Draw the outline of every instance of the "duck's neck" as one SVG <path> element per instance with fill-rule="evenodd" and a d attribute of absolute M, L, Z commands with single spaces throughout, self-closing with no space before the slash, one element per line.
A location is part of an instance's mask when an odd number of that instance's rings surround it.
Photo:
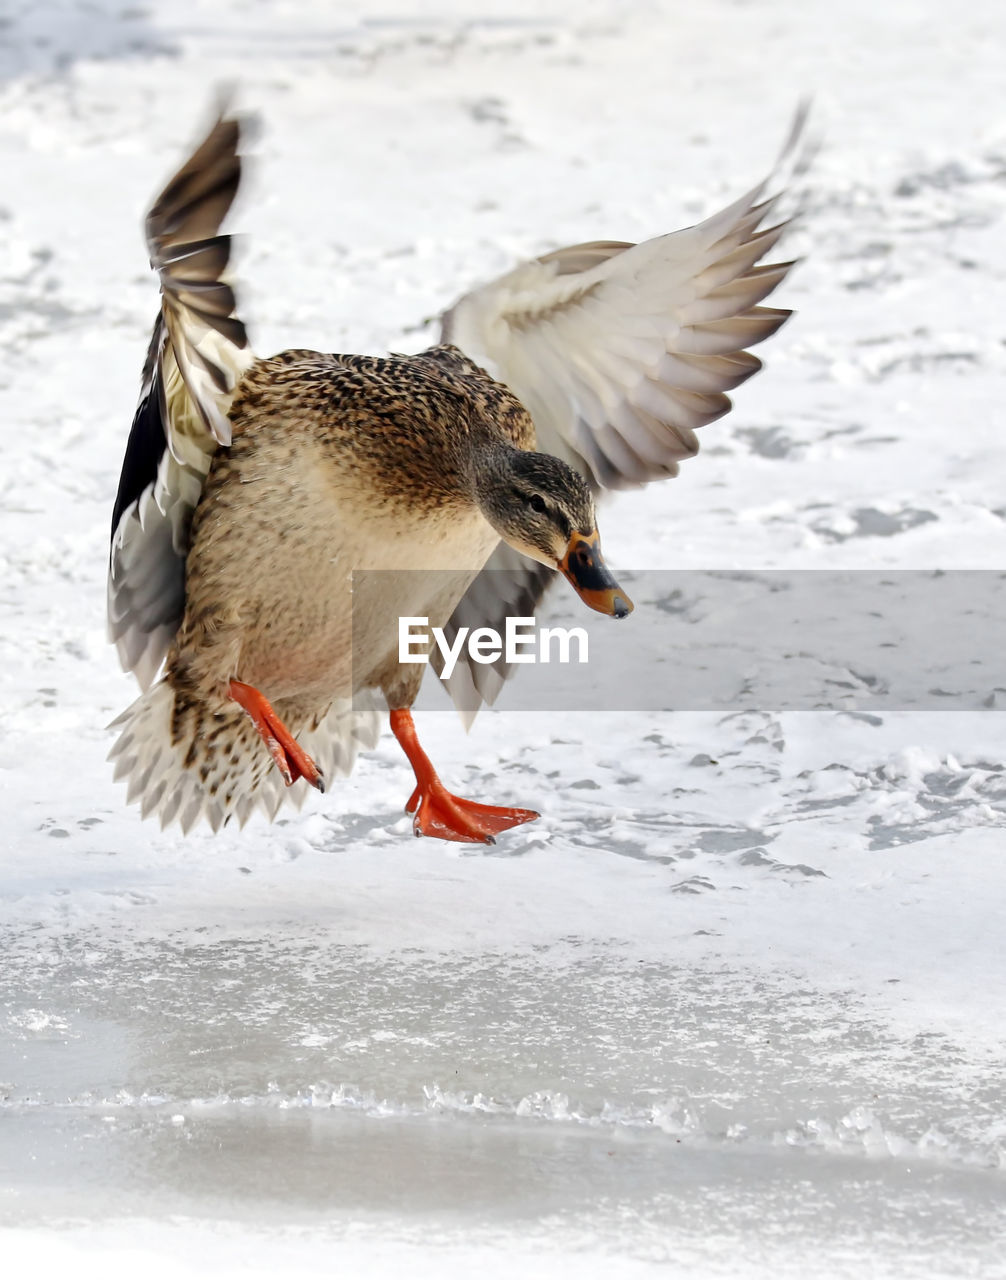
<path fill-rule="evenodd" d="M 496 523 L 493 516 L 511 495 L 514 485 L 515 460 L 522 451 L 505 441 L 484 432 L 474 433 L 460 477 L 464 486 L 465 495 L 491 523 Z"/>

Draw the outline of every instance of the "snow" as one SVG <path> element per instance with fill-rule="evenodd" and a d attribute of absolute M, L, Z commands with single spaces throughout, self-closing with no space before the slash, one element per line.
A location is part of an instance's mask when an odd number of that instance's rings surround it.
<path fill-rule="evenodd" d="M 205 121 L 214 88 L 230 79 L 264 124 L 247 192 L 232 225 L 244 233 L 240 297 L 257 349 L 418 350 L 433 336 L 422 320 L 521 257 L 587 238 L 641 238 L 697 220 L 748 187 L 771 165 L 799 96 L 813 91 L 821 147 L 791 250 L 805 259 L 781 294 L 799 313 L 760 353 L 767 363 L 674 483 L 612 500 L 602 514 L 607 561 L 651 584 L 672 570 L 707 571 L 883 571 L 911 597 L 909 570 L 1001 570 L 1006 552 L 1002 410 L 1006 127 L 1001 6 L 716 0 L 688 8 L 654 0 L 419 4 L 155 0 L 144 7 L 16 0 L 0 48 L 0 412 L 1 416 L 0 764 L 4 873 L 0 888 L 0 1255 L 11 1274 L 48 1267 L 87 1277 L 242 1275 L 916 1277 L 1001 1275 L 1006 1208 L 1004 740 L 994 612 L 961 658 L 954 702 L 864 698 L 843 710 L 729 699 L 674 712 L 606 697 L 588 711 L 513 709 L 481 715 L 470 734 L 431 697 L 419 728 L 445 779 L 462 793 L 541 807 L 543 819 L 483 851 L 412 839 L 403 813 L 409 768 L 388 736 L 348 781 L 276 825 L 185 838 L 140 822 L 106 765 L 107 723 L 135 696 L 103 637 L 107 523 L 155 300 L 137 225 L 144 206 Z M 724 652 L 769 683 L 772 667 L 740 631 Z M 625 627 L 660 636 L 642 595 Z M 557 597 L 554 616 L 569 626 L 577 602 Z"/>

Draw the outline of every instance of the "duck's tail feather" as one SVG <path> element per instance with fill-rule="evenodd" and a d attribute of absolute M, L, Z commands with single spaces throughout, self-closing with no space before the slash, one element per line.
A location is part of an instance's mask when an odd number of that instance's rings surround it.
<path fill-rule="evenodd" d="M 177 821 L 185 834 L 204 818 L 215 832 L 235 817 L 242 827 L 258 807 L 271 821 L 285 802 L 300 808 L 311 789 L 303 779 L 287 788 L 247 714 L 235 704 L 214 712 L 201 705 L 183 704 L 169 683 L 162 678 L 109 725 L 120 733 L 108 757 L 115 762 L 115 779 L 127 781 L 127 802 L 139 801 L 143 818 L 155 814 L 164 828 Z M 381 724 L 376 704 L 366 705 L 342 701 L 334 703 L 322 720 L 292 731 L 328 779 L 351 773 L 358 751 L 370 749 L 377 743 Z"/>

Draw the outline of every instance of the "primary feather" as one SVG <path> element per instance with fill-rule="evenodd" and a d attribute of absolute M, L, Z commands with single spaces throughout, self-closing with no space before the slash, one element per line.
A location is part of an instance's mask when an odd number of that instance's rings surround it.
<path fill-rule="evenodd" d="M 784 234 L 789 220 L 773 221 L 782 197 L 765 193 L 807 164 L 806 108 L 800 108 L 773 172 L 739 199 L 697 225 L 640 243 L 599 241 L 562 248 L 527 263 L 461 297 L 443 316 L 443 340 L 455 343 L 515 392 L 533 415 L 539 450 L 559 455 L 588 478 L 596 492 L 630 488 L 677 475 L 680 462 L 698 453 L 697 431 L 728 412 L 733 405 L 728 394 L 761 368 L 761 361 L 746 348 L 772 336 L 792 312 L 761 305 L 792 269 L 792 260 L 759 265 Z M 501 628 L 514 600 L 520 600 L 531 615 L 556 575 L 500 546 L 460 603 L 447 626 L 451 637 L 464 626 Z M 444 684 L 459 710 L 469 722 L 483 701 L 493 703 L 513 669 L 502 658 L 483 666 L 464 655 Z"/>
<path fill-rule="evenodd" d="M 233 289 L 220 278 L 229 263 L 230 238 L 218 230 L 235 196 L 240 178 L 239 121 L 220 117 L 197 150 L 170 181 L 148 213 L 145 226 L 148 251 L 161 288 L 161 302 L 143 372 L 140 398 L 130 433 L 113 515 L 107 604 L 109 635 L 116 645 L 122 665 L 146 690 L 153 683 L 182 617 L 185 596 L 184 571 L 190 521 L 216 448 L 230 442 L 229 404 L 238 380 L 254 360 L 243 324 L 236 316 Z"/>

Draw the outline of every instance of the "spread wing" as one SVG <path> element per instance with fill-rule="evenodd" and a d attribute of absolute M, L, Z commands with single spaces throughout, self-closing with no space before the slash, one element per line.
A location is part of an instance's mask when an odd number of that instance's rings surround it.
<path fill-rule="evenodd" d="M 542 598 L 556 576 L 556 571 L 524 556 L 504 542 L 500 542 L 455 609 L 444 628 L 445 637 L 452 647 L 459 629 L 490 626 L 503 634 L 506 617 L 533 617 Z M 466 724 L 470 725 L 483 703 L 493 704 L 514 668 L 501 656 L 490 663 L 477 663 L 471 660 L 467 648 L 463 647 L 450 677 L 443 676 L 444 657 L 438 647 L 430 656 L 430 662 Z"/>
<path fill-rule="evenodd" d="M 746 349 L 772 335 L 792 313 L 761 304 L 790 272 L 792 261 L 763 263 L 789 224 L 775 219 L 781 198 L 783 169 L 798 172 L 809 154 L 802 140 L 807 111 L 802 107 L 776 166 L 766 179 L 728 207 L 694 226 L 638 244 L 608 241 L 573 246 L 549 253 L 462 297 L 444 316 L 442 340 L 452 342 L 516 393 L 534 418 L 539 449 L 562 457 L 590 480 L 596 491 L 629 488 L 677 474 L 680 462 L 698 452 L 697 430 L 730 411 L 729 392 L 760 369 L 761 361 Z M 510 670 L 501 661 L 487 671 L 459 665 L 447 686 L 459 709 L 471 716 L 479 700 L 492 701 Z M 493 598 L 491 574 L 477 577 L 451 619 L 451 626 L 486 625 L 501 629 L 511 599 Z M 516 555 L 523 593 L 539 602 L 553 575 Z M 502 558 L 498 550 L 487 569 Z"/>
<path fill-rule="evenodd" d="M 123 669 L 133 672 L 144 690 L 152 684 L 184 611 L 184 570 L 190 524 L 214 451 L 230 442 L 229 405 L 235 386 L 253 359 L 243 323 L 235 317 L 235 293 L 222 278 L 230 259 L 230 237 L 218 232 L 240 184 L 240 121 L 220 115 L 201 144 L 168 183 L 147 214 L 145 227 L 150 260 L 160 282 L 161 302 L 145 364 L 139 402 L 129 436 L 113 513 L 107 600 L 109 638 L 116 644 Z"/>

